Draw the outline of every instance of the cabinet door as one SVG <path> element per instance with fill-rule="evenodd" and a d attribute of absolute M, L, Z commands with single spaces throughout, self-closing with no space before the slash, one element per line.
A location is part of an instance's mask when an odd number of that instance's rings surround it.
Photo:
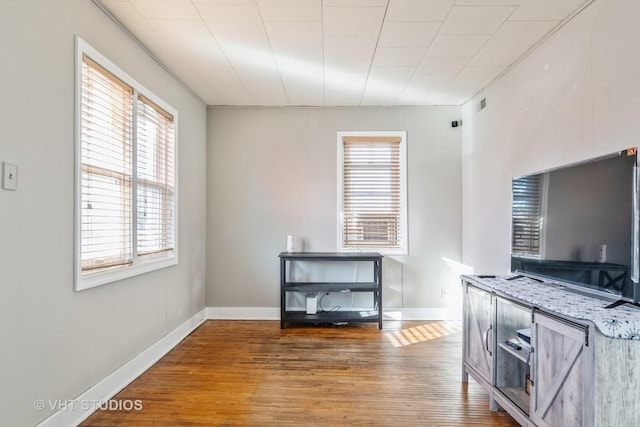
<path fill-rule="evenodd" d="M 587 415 L 592 404 L 588 397 L 588 388 L 592 386 L 588 376 L 591 354 L 586 345 L 587 332 L 586 327 L 569 323 L 540 313 L 535 313 L 532 335 L 533 350 L 532 405 L 531 418 L 538 426 L 592 426 L 593 418 Z"/>
<path fill-rule="evenodd" d="M 489 292 L 467 285 L 464 297 L 465 299 L 464 305 L 465 339 L 465 350 L 464 359 L 467 365 L 483 377 L 492 386 L 493 358 L 493 340 L 492 327 L 493 323 L 492 312 L 492 296 Z"/>

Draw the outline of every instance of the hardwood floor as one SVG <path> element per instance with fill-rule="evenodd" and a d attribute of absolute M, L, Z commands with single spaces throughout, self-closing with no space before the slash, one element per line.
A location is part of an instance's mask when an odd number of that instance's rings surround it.
<path fill-rule="evenodd" d="M 281 330 L 278 321 L 215 321 L 206 322 L 151 368 L 113 398 L 124 410 L 104 410 L 96 412 L 84 422 L 83 426 L 350 426 L 518 426 L 504 410 L 494 413 L 489 410 L 488 395 L 472 380 L 467 384 L 461 383 L 461 322 L 403 322 L 385 321 L 383 331 L 374 324 L 351 324 L 343 326 L 294 326 Z"/>

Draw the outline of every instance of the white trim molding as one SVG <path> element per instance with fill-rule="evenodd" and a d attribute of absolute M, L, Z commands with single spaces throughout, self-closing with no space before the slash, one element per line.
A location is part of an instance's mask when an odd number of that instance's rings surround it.
<path fill-rule="evenodd" d="M 106 402 L 152 366 L 199 326 L 207 320 L 205 308 L 184 322 L 147 349 L 129 361 L 89 389 L 74 399 L 64 402 L 64 406 L 36 426 L 40 427 L 64 427 L 77 425 L 88 418 L 102 403 Z"/>
<path fill-rule="evenodd" d="M 280 307 L 207 307 L 206 312 L 208 320 L 280 320 Z"/>
<path fill-rule="evenodd" d="M 207 307 L 206 311 L 208 320 L 280 320 L 280 307 Z M 457 310 L 446 308 L 385 308 L 383 311 L 383 320 L 461 320 L 461 310 Z"/>

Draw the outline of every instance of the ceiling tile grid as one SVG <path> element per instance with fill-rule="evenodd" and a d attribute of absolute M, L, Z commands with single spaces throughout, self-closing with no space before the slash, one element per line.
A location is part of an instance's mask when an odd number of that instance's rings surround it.
<path fill-rule="evenodd" d="M 384 106 L 407 105 L 460 105 L 489 84 L 555 29 L 593 0 L 92 0 L 119 22 L 173 73 L 209 105 L 268 106 Z"/>

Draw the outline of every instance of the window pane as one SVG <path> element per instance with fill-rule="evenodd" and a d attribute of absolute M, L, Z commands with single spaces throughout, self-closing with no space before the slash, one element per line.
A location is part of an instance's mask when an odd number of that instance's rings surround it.
<path fill-rule="evenodd" d="M 174 228 L 174 191 L 175 181 L 174 125 L 173 118 L 142 96 L 138 101 L 137 132 L 137 170 L 138 186 L 137 201 L 138 205 L 137 225 L 138 231 L 137 235 L 138 255 L 144 255 L 169 250 L 175 247 Z"/>
<path fill-rule="evenodd" d="M 81 215 L 80 235 L 81 269 L 86 270 L 130 263 L 133 257 L 131 212 L 132 208 L 132 89 L 126 85 L 85 56 L 82 65 L 81 122 L 81 199 L 80 203 Z"/>
<path fill-rule="evenodd" d="M 130 217 L 131 207 L 131 199 L 130 195 L 131 183 L 125 178 L 120 179 L 108 176 L 83 172 L 82 177 L 82 197 L 83 201 L 81 209 L 82 232 L 82 269 L 91 269 L 123 264 L 131 262 L 132 255 L 131 240 L 131 232 L 132 226 Z"/>
<path fill-rule="evenodd" d="M 400 141 L 395 139 L 378 141 L 359 139 L 355 141 L 344 141 L 343 203 L 343 247 L 360 247 L 358 246 L 397 248 L 401 247 L 401 202 Z"/>

